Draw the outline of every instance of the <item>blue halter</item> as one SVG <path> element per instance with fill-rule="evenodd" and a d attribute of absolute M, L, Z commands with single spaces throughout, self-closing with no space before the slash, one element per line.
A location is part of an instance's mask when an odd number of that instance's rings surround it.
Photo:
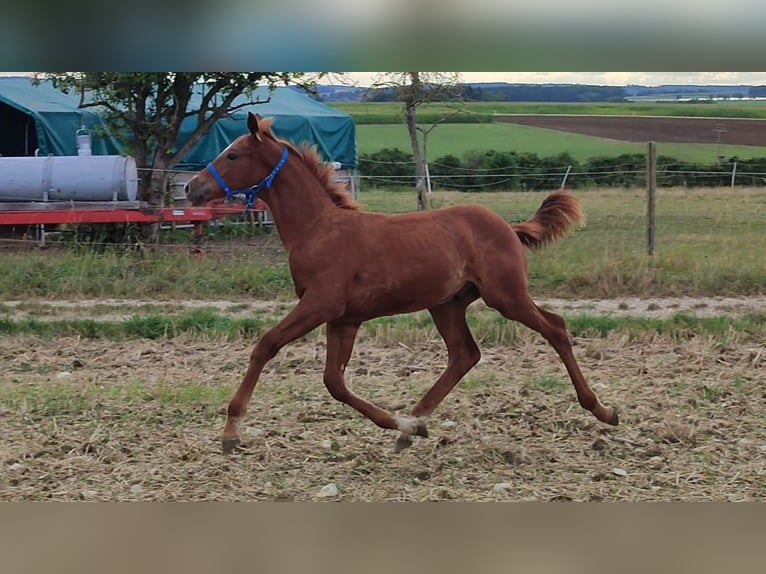
<path fill-rule="evenodd" d="M 278 163 L 266 177 L 258 183 L 248 188 L 235 190 L 231 190 L 212 164 L 208 163 L 206 167 L 223 190 L 228 199 L 238 198 L 243 195 L 246 202 L 246 207 L 243 215 L 249 211 L 253 204 L 257 196 L 258 191 L 264 188 L 271 188 L 274 179 L 286 162 L 288 157 L 288 148 L 285 147 Z"/>

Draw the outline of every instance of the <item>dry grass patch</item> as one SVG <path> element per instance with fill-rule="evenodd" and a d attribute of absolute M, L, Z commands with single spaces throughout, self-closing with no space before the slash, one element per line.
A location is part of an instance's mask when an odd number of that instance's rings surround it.
<path fill-rule="evenodd" d="M 421 439 L 399 456 L 392 452 L 394 433 L 383 431 L 346 406 L 333 401 L 320 383 L 325 348 L 319 340 L 291 345 L 267 366 L 243 425 L 243 452 L 231 458 L 222 457 L 218 440 L 229 395 L 239 382 L 250 350 L 250 342 L 202 341 L 179 337 L 172 340 L 111 342 L 70 337 L 46 342 L 33 337 L 4 337 L 0 359 L 5 367 L 0 382 L 0 416 L 4 430 L 0 446 L 0 499 L 10 500 L 316 500 L 323 486 L 334 482 L 339 493 L 329 500 L 759 500 L 766 496 L 766 449 L 764 347 L 750 342 L 723 344 L 711 336 L 678 341 L 656 336 L 636 341 L 617 332 L 601 339 L 577 338 L 575 350 L 587 377 L 605 402 L 621 407 L 621 427 L 602 426 L 578 406 L 564 370 L 550 347 L 531 336 L 513 345 L 484 348 L 483 360 L 445 401 L 430 421 L 431 438 Z M 443 369 L 447 357 L 440 340 L 384 345 L 367 336 L 358 343 L 347 373 L 351 387 L 358 393 L 398 412 L 410 409 Z"/>

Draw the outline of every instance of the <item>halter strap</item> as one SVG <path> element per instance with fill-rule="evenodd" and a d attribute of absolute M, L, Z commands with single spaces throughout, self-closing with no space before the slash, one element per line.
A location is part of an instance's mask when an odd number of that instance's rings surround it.
<path fill-rule="evenodd" d="M 207 168 L 224 192 L 228 199 L 238 198 L 242 195 L 246 202 L 246 207 L 243 215 L 247 213 L 256 199 L 258 191 L 264 188 L 271 188 L 273 181 L 286 162 L 289 154 L 288 148 L 284 146 L 282 155 L 278 163 L 266 177 L 256 184 L 248 188 L 233 190 L 230 189 L 221 176 L 212 164 L 212 162 L 207 164 Z"/>

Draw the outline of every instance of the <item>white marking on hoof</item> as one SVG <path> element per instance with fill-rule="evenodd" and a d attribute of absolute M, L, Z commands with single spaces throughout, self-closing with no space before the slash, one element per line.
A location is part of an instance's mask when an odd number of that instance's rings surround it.
<path fill-rule="evenodd" d="M 395 418 L 398 430 L 407 435 L 417 435 L 419 428 L 423 428 L 425 424 L 425 418 L 420 416 L 420 418 L 409 416 L 396 416 Z"/>
<path fill-rule="evenodd" d="M 415 417 L 405 416 L 396 416 L 395 418 L 397 425 L 398 430 L 406 434 L 410 435 L 414 435 L 416 431 L 417 427 L 417 420 Z"/>

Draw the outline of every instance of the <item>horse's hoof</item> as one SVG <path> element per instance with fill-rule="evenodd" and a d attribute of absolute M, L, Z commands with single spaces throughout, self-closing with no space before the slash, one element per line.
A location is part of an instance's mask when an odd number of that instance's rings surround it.
<path fill-rule="evenodd" d="M 619 422 L 618 410 L 616 407 L 612 406 L 612 414 L 607 423 L 608 424 L 613 426 L 617 426 Z"/>
<path fill-rule="evenodd" d="M 412 439 L 410 435 L 402 433 L 400 433 L 396 440 L 394 450 L 395 453 L 398 453 L 411 446 L 412 444 Z"/>
<path fill-rule="evenodd" d="M 239 445 L 240 441 L 238 437 L 233 437 L 229 438 L 222 438 L 222 450 L 224 455 L 228 455 L 232 454 Z"/>
<path fill-rule="evenodd" d="M 416 429 L 415 435 L 425 438 L 429 436 L 425 421 L 424 419 L 418 419 Z"/>

